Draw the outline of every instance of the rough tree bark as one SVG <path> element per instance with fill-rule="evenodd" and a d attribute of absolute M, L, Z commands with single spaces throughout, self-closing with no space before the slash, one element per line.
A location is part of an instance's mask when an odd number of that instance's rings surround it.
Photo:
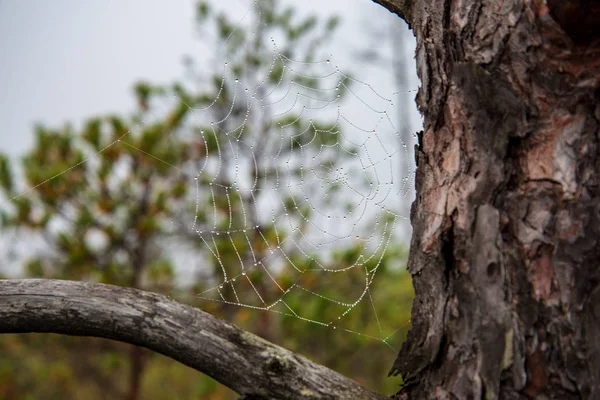
<path fill-rule="evenodd" d="M 163 354 L 205 373 L 239 393 L 246 399 L 328 399 L 364 399 L 381 400 L 388 397 L 370 391 L 352 380 L 202 311 L 159 295 L 134 289 L 93 283 L 39 279 L 0 280 L 0 333 L 46 332 L 107 338 L 142 346 Z"/>
<path fill-rule="evenodd" d="M 417 38 L 417 69 L 423 85 L 416 99 L 426 121 L 417 148 L 417 198 L 411 210 L 413 234 L 409 264 L 415 290 L 411 330 L 391 373 L 404 376 L 404 386 L 396 397 L 414 399 L 600 399 L 600 192 L 599 188 L 600 58 L 600 2 L 589 0 L 374 0 L 408 20 Z"/>

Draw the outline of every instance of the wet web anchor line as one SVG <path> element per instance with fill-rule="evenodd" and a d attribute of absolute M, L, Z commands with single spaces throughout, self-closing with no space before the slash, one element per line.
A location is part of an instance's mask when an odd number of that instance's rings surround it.
<path fill-rule="evenodd" d="M 390 332 L 383 327 L 378 312 L 373 285 L 395 235 L 397 225 L 409 219 L 398 210 L 398 197 L 407 198 L 414 185 L 411 149 L 413 143 L 404 143 L 402 132 L 409 127 L 394 123 L 391 110 L 405 92 L 382 95 L 370 84 L 342 71 L 331 55 L 318 60 L 296 60 L 288 54 L 277 38 L 271 37 L 267 44 L 271 61 L 266 68 L 240 74 L 236 54 L 220 54 L 225 59 L 214 97 L 200 106 L 181 94 L 172 99 L 188 108 L 189 116 L 185 126 L 189 141 L 203 149 L 195 162 L 180 165 L 141 148 L 131 139 L 142 127 L 127 132 L 76 164 L 11 198 L 15 200 L 81 166 L 115 146 L 120 146 L 161 163 L 183 175 L 192 189 L 191 200 L 193 207 L 171 221 L 172 226 L 192 235 L 202 246 L 201 255 L 211 262 L 218 277 L 197 296 L 204 300 L 292 318 L 325 328 L 350 333 L 381 342 L 394 351 L 389 339 L 409 322 Z M 373 334 L 344 326 L 344 321 L 364 302 L 372 312 L 377 333 Z M 309 296 L 327 304 L 337 310 L 321 320 L 306 313 L 292 295 Z M 337 293 L 322 288 L 346 275 L 363 281 L 350 293 Z M 340 267 L 336 259 L 343 249 L 355 247 L 357 251 Z M 258 17 L 253 32 L 260 32 L 263 24 L 259 2 L 254 2 L 252 7 L 258 7 Z M 398 178 L 399 164 L 404 164 L 409 174 Z M 235 28 L 224 41 L 221 50 L 235 37 Z M 170 132 L 168 141 L 173 142 L 176 132 Z M 246 11 L 240 23 L 251 14 Z"/>

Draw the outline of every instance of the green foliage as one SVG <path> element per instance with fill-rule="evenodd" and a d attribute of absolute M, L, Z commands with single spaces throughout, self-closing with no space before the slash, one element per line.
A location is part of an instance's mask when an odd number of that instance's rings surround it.
<path fill-rule="evenodd" d="M 4 191 L 8 193 L 12 193 L 14 189 L 14 186 L 12 172 L 9 163 L 9 159 L 4 155 L 0 154 L 0 185 L 4 190 Z"/>
<path fill-rule="evenodd" d="M 69 337 L 47 334 L 30 334 L 26 335 L 0 335 L 0 347 L 2 354 L 0 361 L 0 398 L 9 400 L 16 399 L 53 399 L 68 400 L 91 399 L 122 399 L 128 390 L 129 363 L 125 355 L 130 351 L 130 346 L 114 341 L 92 338 Z M 205 399 L 236 400 L 239 396 L 210 378 L 175 361 L 159 354 L 145 351 L 144 356 L 146 366 L 139 395 L 139 399 L 165 400 L 180 399 L 184 400 Z"/>
<path fill-rule="evenodd" d="M 351 268 L 365 247 L 359 242 L 330 255 L 290 252 L 282 271 L 272 275 L 260 267 L 247 271 L 253 286 L 241 282 L 234 294 L 231 284 L 222 287 L 222 296 L 250 304 L 256 301 L 255 285 L 268 304 L 283 296 L 292 309 L 302 310 L 301 318 L 285 316 L 289 310 L 258 311 L 216 302 L 200 304 L 197 295 L 223 280 L 223 270 L 229 277 L 240 273 L 240 260 L 261 259 L 294 234 L 257 217 L 253 198 L 231 189 L 235 183 L 230 172 L 215 175 L 201 167 L 219 158 L 232 169 L 219 150 L 225 146 L 239 146 L 232 136 L 266 150 L 256 169 L 247 170 L 246 180 L 255 182 L 256 194 L 278 181 L 282 165 L 272 164 L 282 136 L 293 145 L 283 150 L 291 161 L 290 177 L 302 175 L 301 165 L 340 140 L 340 128 L 335 121 L 311 120 L 299 114 L 270 119 L 266 109 L 263 124 L 244 124 L 245 109 L 231 106 L 235 84 L 224 81 L 220 71 L 193 71 L 193 76 L 201 76 L 209 83 L 199 90 L 180 82 L 163 86 L 139 81 L 133 89 L 139 109 L 133 114 L 89 118 L 78 133 L 69 125 L 59 129 L 37 126 L 34 148 L 21 160 L 26 186 L 34 188 L 23 196 L 13 198 L 11 211 L 3 210 L 3 228 L 24 228 L 40 234 L 50 250 L 23 261 L 28 276 L 85 280 L 135 287 L 163 293 L 195 305 L 312 358 L 376 389 L 393 391 L 397 381 L 383 381 L 396 353 L 374 338 L 390 334 L 402 324 L 400 331 L 390 336 L 388 343 L 397 349 L 406 331 L 412 294 L 409 276 L 402 268 L 406 257 L 403 247 L 393 240 L 388 251 L 343 274 L 297 272 L 317 268 L 336 269 Z M 104 341 L 51 336 L 0 337 L 0 398 L 117 398 L 128 390 L 129 346 Z M 291 8 L 281 9 L 275 0 L 259 0 L 253 14 L 260 28 L 255 35 L 201 0 L 196 7 L 198 29 L 213 28 L 216 49 L 222 49 L 232 75 L 252 84 L 266 80 L 264 91 L 293 83 L 320 90 L 320 80 L 287 74 L 282 59 L 273 60 L 272 49 L 265 45 L 271 36 L 284 37 L 278 48 L 288 58 L 309 61 L 321 56 L 322 44 L 340 22 L 335 16 L 322 23 L 314 15 L 300 20 Z M 211 380 L 160 356 L 145 354 L 142 399 L 234 398 L 231 393 Z M 306 231 L 313 211 L 302 199 L 302 192 L 292 192 L 282 200 L 276 214 L 295 218 L 301 227 L 297 235 Z M 202 270 L 187 290 L 176 285 L 178 262 L 173 255 L 174 242 L 182 247 L 187 259 L 202 259 Z M 371 301 L 362 301 L 351 313 L 343 314 L 347 307 L 331 301 L 351 302 L 364 290 L 366 279 L 376 270 L 378 275 L 366 293 L 377 307 L 378 318 L 374 317 Z M 325 189 L 335 194 L 340 184 L 332 178 L 344 154 L 322 159 L 318 167 L 331 183 Z M 14 197 L 14 176 L 8 158 L 0 155 L 0 186 L 8 198 Z M 257 226 L 244 236 L 212 236 L 209 251 L 203 232 L 245 230 L 248 225 Z M 152 113 L 155 104 L 177 95 L 168 112 L 158 118 Z M 209 117 L 196 120 L 192 109 L 211 105 Z M 340 331 L 305 321 L 336 321 Z M 289 288 L 294 284 L 303 287 L 285 294 L 275 288 Z M 351 203 L 330 200 L 330 206 L 351 207 Z M 216 123 L 229 114 L 228 125 Z M 347 95 L 342 84 L 336 95 Z M 195 221 L 196 232 L 190 232 L 190 221 Z M 195 177 L 184 171 L 203 171 Z M 239 151 L 240 157 L 249 157 L 248 152 Z"/>

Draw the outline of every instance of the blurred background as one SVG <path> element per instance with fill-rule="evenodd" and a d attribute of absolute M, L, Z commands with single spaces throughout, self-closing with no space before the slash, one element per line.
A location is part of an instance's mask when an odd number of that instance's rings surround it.
<path fill-rule="evenodd" d="M 61 1 L 0 0 L 0 261 L 0 278 L 35 277 L 96 281 L 157 292 L 201 308 L 384 393 L 396 393 L 400 380 L 386 377 L 409 327 L 412 286 L 405 268 L 410 236 L 409 208 L 414 196 L 414 135 L 422 124 L 413 99 L 419 84 L 414 69 L 414 39 L 403 21 L 368 0 L 289 1 L 285 0 L 168 1 Z M 145 349 L 102 339 L 33 334 L 0 336 L 0 399 L 236 399 L 235 393 L 194 370 Z"/>

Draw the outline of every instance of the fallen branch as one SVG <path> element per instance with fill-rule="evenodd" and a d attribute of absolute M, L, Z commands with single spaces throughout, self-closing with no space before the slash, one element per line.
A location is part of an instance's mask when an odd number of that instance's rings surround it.
<path fill-rule="evenodd" d="M 248 399 L 384 399 L 388 397 L 369 390 L 350 379 L 200 310 L 177 302 L 164 296 L 134 289 L 95 283 L 38 279 L 0 280 L 0 333 L 16 333 L 43 332 L 82 336 L 102 337 L 145 347 L 165 355 L 210 376 Z"/>

